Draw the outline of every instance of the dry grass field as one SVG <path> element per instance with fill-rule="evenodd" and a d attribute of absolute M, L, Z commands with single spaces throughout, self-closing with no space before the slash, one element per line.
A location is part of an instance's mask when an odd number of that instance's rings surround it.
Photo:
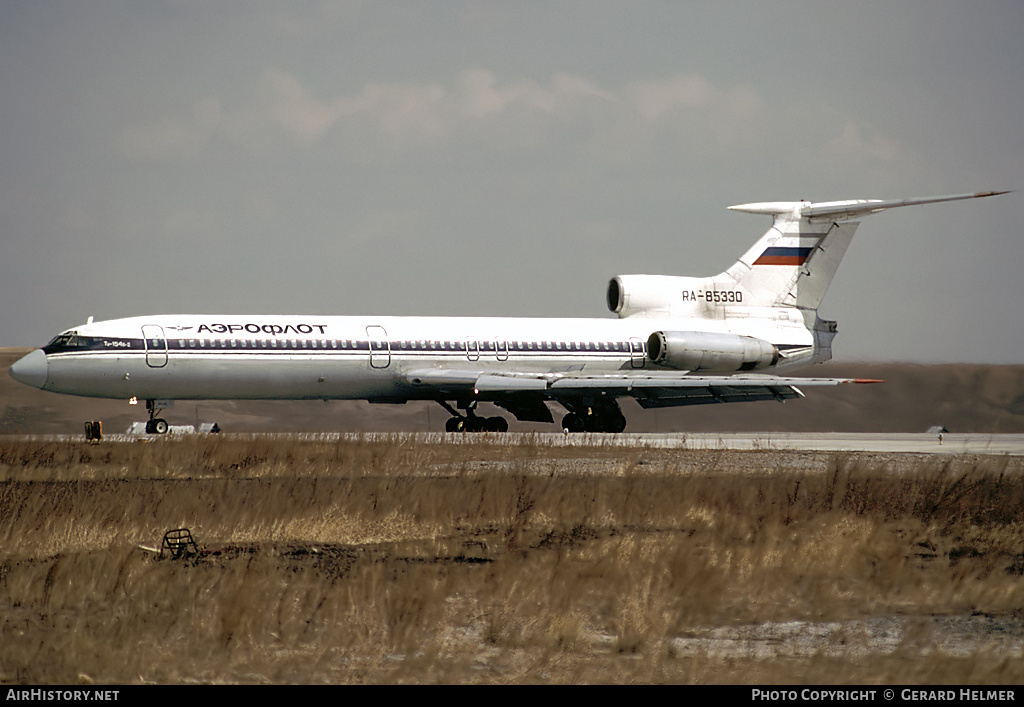
<path fill-rule="evenodd" d="M 120 443 L 0 439 L 0 683 L 748 683 L 1018 684 L 1024 680 L 1024 488 L 1020 458 L 797 454 L 564 447 L 534 439 L 508 444 L 426 444 L 404 434 L 385 439 L 299 440 L 282 437 L 221 435 Z M 189 527 L 201 546 L 197 556 L 164 560 L 140 546 L 157 547 L 166 529 Z"/>

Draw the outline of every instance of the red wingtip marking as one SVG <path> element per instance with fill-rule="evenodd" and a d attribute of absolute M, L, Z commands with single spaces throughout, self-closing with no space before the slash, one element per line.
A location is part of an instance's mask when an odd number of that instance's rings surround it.
<path fill-rule="evenodd" d="M 861 384 L 883 383 L 886 381 L 879 379 L 854 379 L 852 383 Z"/>

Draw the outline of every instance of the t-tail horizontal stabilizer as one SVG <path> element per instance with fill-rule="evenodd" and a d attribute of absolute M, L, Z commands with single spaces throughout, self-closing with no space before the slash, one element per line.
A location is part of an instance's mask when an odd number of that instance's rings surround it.
<path fill-rule="evenodd" d="M 773 216 L 773 225 L 751 249 L 724 274 L 744 290 L 744 303 L 761 306 L 790 306 L 809 311 L 817 310 L 862 218 L 890 208 L 978 198 L 1008 193 L 1002 190 L 967 194 L 894 200 L 855 200 L 824 202 L 765 202 L 731 206 L 730 210 Z"/>
<path fill-rule="evenodd" d="M 809 220 L 826 219 L 838 222 L 858 218 L 892 208 L 987 197 L 1009 193 L 1008 191 L 990 191 L 967 194 L 895 200 L 855 200 L 813 203 L 804 201 L 794 202 L 764 202 L 730 206 L 730 210 L 781 217 L 793 220 L 805 219 Z"/>

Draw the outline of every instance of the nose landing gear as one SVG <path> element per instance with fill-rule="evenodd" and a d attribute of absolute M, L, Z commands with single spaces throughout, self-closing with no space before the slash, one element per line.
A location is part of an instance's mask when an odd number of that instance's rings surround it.
<path fill-rule="evenodd" d="M 162 418 L 155 417 L 165 409 L 157 406 L 157 401 L 153 400 L 146 400 L 146 407 L 150 418 L 146 424 L 146 430 L 147 434 L 166 434 L 169 428 L 168 423 Z"/>

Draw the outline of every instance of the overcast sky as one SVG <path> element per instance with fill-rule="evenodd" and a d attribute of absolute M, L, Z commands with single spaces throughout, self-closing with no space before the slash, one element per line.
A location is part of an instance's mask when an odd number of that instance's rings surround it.
<path fill-rule="evenodd" d="M 768 218 L 726 211 L 728 205 L 771 200 L 916 197 L 1024 187 L 1024 2 L 899 2 L 455 1 L 413 2 L 3 1 L 0 10 L 0 346 L 39 346 L 64 329 L 86 321 L 157 313 L 404 314 L 610 317 L 603 294 L 609 277 L 627 272 L 708 276 L 726 269 L 771 224 Z M 900 209 L 864 221 L 820 311 L 839 322 L 835 359 L 1024 363 L 1024 191 L 991 199 Z"/>

